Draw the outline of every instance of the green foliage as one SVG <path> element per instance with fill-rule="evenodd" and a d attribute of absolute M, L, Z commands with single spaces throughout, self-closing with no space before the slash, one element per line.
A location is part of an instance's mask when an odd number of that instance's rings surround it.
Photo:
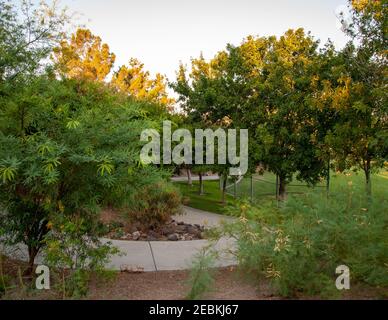
<path fill-rule="evenodd" d="M 118 93 L 105 84 L 71 79 L 58 80 L 51 71 L 42 72 L 47 66 L 47 57 L 55 46 L 64 39 L 63 29 L 68 21 L 65 11 L 58 13 L 55 5 L 50 7 L 43 3 L 38 10 L 28 1 L 23 1 L 21 9 L 5 1 L 0 1 L 0 192 L 0 230 L 4 241 L 11 245 L 23 241 L 28 247 L 30 271 L 33 265 L 35 257 L 48 240 L 52 246 L 53 236 L 49 220 L 82 217 L 82 226 L 90 220 L 98 220 L 99 208 L 108 205 L 125 208 L 130 202 L 132 195 L 140 193 L 144 186 L 160 182 L 166 177 L 166 173 L 156 168 L 139 165 L 140 133 L 144 128 L 156 128 L 160 115 L 165 116 L 167 111 L 160 112 L 160 106 L 145 102 L 138 102 L 124 94 Z M 95 230 L 82 228 L 78 231 L 79 246 L 88 244 L 87 240 Z M 55 255 L 59 263 L 70 265 L 70 260 L 63 261 L 69 253 L 61 245 Z M 101 245 L 101 252 L 84 250 L 89 254 L 99 254 L 101 259 L 109 253 Z M 76 239 L 70 237 L 62 240 L 69 245 Z M 74 231 L 69 229 L 63 237 Z M 95 246 L 100 247 L 97 242 L 93 242 Z M 85 237 L 81 236 L 81 231 L 85 233 Z M 64 256 L 60 257 L 61 250 Z"/>
<path fill-rule="evenodd" d="M 335 286 L 335 268 L 342 264 L 346 265 L 350 268 L 351 280 L 351 285 L 357 282 L 361 282 L 378 287 L 388 287 L 387 267 L 386 262 L 388 258 L 388 244 L 386 235 L 388 226 L 387 217 L 384 213 L 388 210 L 387 200 L 383 198 L 370 204 L 360 190 L 349 189 L 328 199 L 315 194 L 309 194 L 303 197 L 292 197 L 278 209 L 272 206 L 254 207 L 245 204 L 240 207 L 241 220 L 233 226 L 226 227 L 228 234 L 235 234 L 238 238 L 238 256 L 241 268 L 253 274 L 259 279 L 265 278 L 269 279 L 274 288 L 283 296 L 292 297 L 303 295 L 315 295 L 323 297 L 337 297 L 339 293 Z"/>
<path fill-rule="evenodd" d="M 27 199 L 20 198 L 15 195 L 8 195 L 7 202 L 7 210 L 1 214 L 0 231 L 6 243 L 14 244 L 22 242 L 27 245 L 30 259 L 30 266 L 32 266 L 33 261 L 38 252 L 44 244 L 44 236 L 50 230 L 47 228 L 48 216 L 50 211 L 44 205 L 42 206 Z"/>
<path fill-rule="evenodd" d="M 6 0 L 0 0 L 0 86 L 5 81 L 10 81 L 20 80 L 33 74 L 40 71 L 44 65 L 43 60 L 48 57 L 53 47 L 61 41 L 65 37 L 64 30 L 70 20 L 65 10 L 60 10 L 57 5 L 57 0 L 48 5 L 45 1 L 40 2 L 40 5 L 34 4 L 28 0 L 17 1 L 18 5 Z"/>
<path fill-rule="evenodd" d="M 132 196 L 131 204 L 128 209 L 128 216 L 131 221 L 137 223 L 146 228 L 153 227 L 157 227 L 167 222 L 171 216 L 181 213 L 181 196 L 178 189 L 169 183 L 160 183 L 147 185 L 141 190 Z"/>
<path fill-rule="evenodd" d="M 173 85 L 182 107 L 187 113 L 188 122 L 194 125 L 210 125 L 249 129 L 249 157 L 251 171 L 259 165 L 279 176 L 279 196 L 284 199 L 287 185 L 293 177 L 312 185 L 316 184 L 328 171 L 330 163 L 332 167 L 341 170 L 357 167 L 365 172 L 367 194 L 372 194 L 370 177 L 373 167 L 380 168 L 388 155 L 387 135 L 386 68 L 387 64 L 386 53 L 386 6 L 380 1 L 350 1 L 353 6 L 351 23 L 345 26 L 345 32 L 353 38 L 343 50 L 337 52 L 330 41 L 319 51 L 317 41 L 302 29 L 290 30 L 280 37 L 257 37 L 249 36 L 238 46 L 229 45 L 208 62 L 202 56 L 192 61 L 190 74 L 182 64 L 179 69 L 177 80 Z"/>
<path fill-rule="evenodd" d="M 29 246 L 31 264 L 42 245 L 44 236 L 49 231 L 46 226 L 49 215 L 64 214 L 68 216 L 97 213 L 101 206 L 109 205 L 120 207 L 128 205 L 133 194 L 140 193 L 144 186 L 163 180 L 166 174 L 156 168 L 145 166 L 138 167 L 138 159 L 141 146 L 139 133 L 145 128 L 152 128 L 158 126 L 147 115 L 147 111 L 140 110 L 144 104 L 139 104 L 125 96 L 118 95 L 102 84 L 72 80 L 57 81 L 47 77 L 35 78 L 27 87 L 19 88 L 11 95 L 2 99 L 4 106 L 0 111 L 0 206 L 3 210 L 0 223 L 6 232 L 6 238 L 11 243 L 22 241 Z"/>
<path fill-rule="evenodd" d="M 2 179 L 3 183 L 6 183 L 12 181 L 15 177 L 16 172 L 18 167 L 20 163 L 17 159 L 13 158 L 8 158 L 3 160 L 0 166 L 0 178 Z"/>
<path fill-rule="evenodd" d="M 318 141 L 324 136 L 326 128 L 321 132 L 317 130 L 316 110 L 311 107 L 310 98 L 314 91 L 311 84 L 317 72 L 316 67 L 318 63 L 318 42 L 302 29 L 287 31 L 281 38 L 269 37 L 248 37 L 238 46 L 228 45 L 225 51 L 221 52 L 208 62 L 201 58 L 193 60 L 190 80 L 186 76 L 186 70 L 181 66 L 178 80 L 174 87 L 180 95 L 180 100 L 185 110 L 190 113 L 188 118 L 197 123 L 209 124 L 231 128 L 249 128 L 249 163 L 252 172 L 258 165 L 263 166 L 280 177 L 280 192 L 283 197 L 285 185 L 296 174 L 298 179 L 314 184 L 324 175 L 326 168 L 324 159 L 318 154 L 319 148 Z"/>
<path fill-rule="evenodd" d="M 208 248 L 204 248 L 197 255 L 194 260 L 192 268 L 189 276 L 188 283 L 190 290 L 186 298 L 190 300 L 195 300 L 202 299 L 206 293 L 207 293 L 212 289 L 214 281 L 212 268 L 214 268 L 215 257 L 216 257 L 215 253 Z"/>
<path fill-rule="evenodd" d="M 334 124 L 325 138 L 326 149 L 330 150 L 337 169 L 342 170 L 355 167 L 363 171 L 365 175 L 367 194 L 371 195 L 371 181 L 370 177 L 375 168 L 381 168 L 388 155 L 387 122 L 388 106 L 386 93 L 387 51 L 387 43 L 386 39 L 387 29 L 387 8 L 386 1 L 348 0 L 351 17 L 350 21 L 343 21 L 343 30 L 351 39 L 342 51 L 325 56 L 326 61 L 331 68 L 321 73 L 324 80 L 320 96 L 320 100 L 328 104 L 325 113 L 329 115 L 335 111 Z"/>
<path fill-rule="evenodd" d="M 101 226 L 95 221 L 99 221 L 94 217 L 89 217 L 84 214 L 79 216 L 70 218 L 63 215 L 54 215 L 49 223 L 51 231 L 45 238 L 45 263 L 54 270 L 58 271 L 62 276 L 62 283 L 58 286 L 62 292 L 63 296 L 78 298 L 87 294 L 88 287 L 90 276 L 92 272 L 103 272 L 106 264 L 109 262 L 109 256 L 119 253 L 118 249 L 111 246 L 110 243 L 102 243 L 98 237 L 101 233 Z"/>

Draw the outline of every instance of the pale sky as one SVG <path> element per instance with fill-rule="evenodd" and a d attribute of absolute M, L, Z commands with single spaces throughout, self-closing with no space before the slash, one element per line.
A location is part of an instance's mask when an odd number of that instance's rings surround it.
<path fill-rule="evenodd" d="M 323 43 L 329 38 L 333 41 L 338 48 L 342 47 L 347 40 L 339 28 L 336 13 L 339 7 L 346 5 L 346 0 L 206 0 L 62 0 L 60 3 L 69 7 L 70 11 L 75 11 L 81 14 L 77 22 L 83 24 L 95 34 L 100 36 L 116 55 L 116 69 L 121 65 L 127 63 L 131 57 L 135 57 L 145 64 L 145 68 L 153 74 L 159 72 L 167 76 L 170 80 L 174 80 L 179 61 L 189 63 L 191 57 L 198 57 L 202 50 L 205 58 L 212 58 L 215 53 L 225 48 L 227 43 L 238 44 L 248 35 L 258 35 L 263 36 L 280 35 L 290 28 L 303 27 Z"/>

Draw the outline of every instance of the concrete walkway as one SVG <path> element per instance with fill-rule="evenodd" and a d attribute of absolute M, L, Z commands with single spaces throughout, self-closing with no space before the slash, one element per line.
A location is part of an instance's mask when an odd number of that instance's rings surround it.
<path fill-rule="evenodd" d="M 173 219 L 177 221 L 182 221 L 186 223 L 203 225 L 208 228 L 216 227 L 226 222 L 233 222 L 234 218 L 227 216 L 209 212 L 189 207 L 183 205 L 183 215 L 173 216 Z"/>
<path fill-rule="evenodd" d="M 128 241 L 120 240 L 102 239 L 103 242 L 110 242 L 120 250 L 123 254 L 113 256 L 107 266 L 108 269 L 115 270 L 142 271 L 177 270 L 182 270 L 189 269 L 195 256 L 199 253 L 201 249 L 209 245 L 208 240 L 176 241 Z M 184 214 L 172 217 L 177 221 L 181 221 L 192 224 L 199 224 L 209 228 L 218 226 L 224 222 L 232 222 L 233 218 L 212 213 L 188 207 L 183 207 Z M 234 256 L 229 252 L 235 248 L 235 243 L 234 239 L 221 238 L 214 248 L 219 252 L 219 257 L 216 262 L 216 266 L 223 267 L 237 264 Z M 11 248 L 3 248 L 4 251 L 14 258 L 23 260 L 27 260 L 27 251 L 25 245 L 21 245 Z M 37 264 L 41 263 L 42 257 L 38 256 L 36 260 Z"/>
<path fill-rule="evenodd" d="M 188 181 L 188 177 L 186 176 L 179 176 L 175 177 L 171 177 L 171 181 L 180 182 L 186 182 Z M 213 175 L 209 176 L 204 176 L 202 177 L 203 181 L 210 181 L 219 180 L 219 176 L 217 175 Z M 191 176 L 192 181 L 199 181 L 199 176 L 194 175 Z"/>
<path fill-rule="evenodd" d="M 133 241 L 111 240 L 104 239 L 104 241 L 110 241 L 123 252 L 127 254 L 124 256 L 118 256 L 112 257 L 109 268 L 114 269 L 126 269 L 135 270 L 140 269 L 146 271 L 171 270 L 180 270 L 189 269 L 193 260 L 200 250 L 210 244 L 207 240 L 177 241 Z M 207 228 L 217 227 L 223 223 L 233 221 L 233 218 L 192 208 L 184 206 L 182 215 L 173 216 L 174 220 L 192 224 L 198 224 L 203 225 Z M 234 248 L 235 244 L 234 239 L 221 238 L 216 245 L 216 250 L 221 254 L 216 264 L 218 266 L 228 266 L 236 264 L 234 257 L 228 251 Z"/>

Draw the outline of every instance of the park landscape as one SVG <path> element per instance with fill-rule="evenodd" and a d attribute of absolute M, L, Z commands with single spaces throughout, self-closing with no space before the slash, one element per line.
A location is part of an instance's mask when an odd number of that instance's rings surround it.
<path fill-rule="evenodd" d="M 383 0 L 352 0 L 347 2 L 349 14 L 338 17 L 349 42 L 340 50 L 331 42 L 321 43 L 307 30 L 300 28 L 286 30 L 281 36 L 246 35 L 239 44 L 227 44 L 208 60 L 201 54 L 189 64 L 176 62 L 176 78 L 148 72 L 139 58 L 129 57 L 126 65 L 115 65 L 116 55 L 102 38 L 84 26 L 76 25 L 73 15 L 56 2 L 37 4 L 27 1 L 16 3 L 0 0 L 0 299 L 238 299 L 249 300 L 272 299 L 388 299 L 388 119 L 387 82 L 387 3 Z M 247 172 L 232 176 L 229 170 L 237 165 L 234 161 L 216 162 L 222 149 L 220 138 L 215 134 L 214 162 L 148 163 L 139 156 L 147 141 L 140 139 L 145 129 L 162 132 L 165 121 L 192 134 L 198 129 L 249 130 Z M 50 290 L 36 289 L 37 266 L 44 264 L 50 271 Z M 350 287 L 340 291 L 336 285 L 338 266 L 346 266 L 350 273 Z M 175 139 L 172 144 L 184 152 L 195 152 L 195 146 Z M 205 160 L 210 151 L 208 138 L 203 145 Z"/>

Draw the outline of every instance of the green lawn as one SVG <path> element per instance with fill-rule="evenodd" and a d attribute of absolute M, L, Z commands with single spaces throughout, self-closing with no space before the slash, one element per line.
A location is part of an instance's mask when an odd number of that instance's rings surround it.
<path fill-rule="evenodd" d="M 204 195 L 199 195 L 199 181 L 193 181 L 193 185 L 189 186 L 186 182 L 174 182 L 180 189 L 184 197 L 186 197 L 188 202 L 186 204 L 191 207 L 207 211 L 218 213 L 225 213 L 225 206 L 221 202 L 221 192 L 219 188 L 219 181 L 204 181 Z M 232 204 L 234 200 L 232 196 L 227 195 L 227 203 Z"/>
<path fill-rule="evenodd" d="M 187 205 L 199 209 L 219 213 L 225 213 L 227 205 L 221 204 L 221 194 L 218 181 L 204 181 L 204 187 L 205 195 L 198 195 L 199 185 L 199 181 L 193 181 L 193 186 L 188 186 L 186 182 L 174 182 L 180 189 L 182 193 L 187 199 Z M 253 182 L 253 197 L 255 202 L 271 201 L 275 201 L 275 185 L 276 177 L 271 173 L 267 172 L 263 175 L 255 175 Z M 331 173 L 330 193 L 335 194 L 350 188 L 364 190 L 365 179 L 362 172 L 355 173 L 351 172 L 345 174 Z M 372 186 L 373 198 L 378 199 L 388 199 L 388 171 L 384 170 L 372 176 Z M 325 182 L 320 183 L 314 188 L 308 188 L 305 184 L 295 180 L 287 188 L 288 193 L 293 194 L 312 192 L 326 193 Z M 238 198 L 250 198 L 251 190 L 251 178 L 244 178 L 237 186 L 237 192 Z M 234 204 L 234 197 L 230 194 L 234 194 L 234 189 L 232 185 L 228 190 L 227 200 L 227 204 Z"/>

